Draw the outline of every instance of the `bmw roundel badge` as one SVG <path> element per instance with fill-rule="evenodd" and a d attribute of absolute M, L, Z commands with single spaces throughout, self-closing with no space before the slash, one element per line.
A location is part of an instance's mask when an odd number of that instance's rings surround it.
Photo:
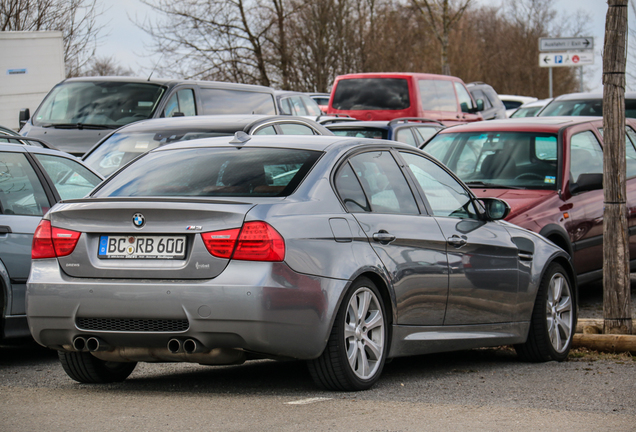
<path fill-rule="evenodd" d="M 145 223 L 145 218 L 141 213 L 137 213 L 133 215 L 133 224 L 137 227 L 143 227 Z"/>

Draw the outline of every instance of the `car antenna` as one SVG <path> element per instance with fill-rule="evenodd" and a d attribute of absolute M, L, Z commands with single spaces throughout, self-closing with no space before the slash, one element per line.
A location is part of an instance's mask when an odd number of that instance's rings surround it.
<path fill-rule="evenodd" d="M 251 138 L 251 136 L 246 133 L 242 131 L 237 131 L 234 136 L 232 140 L 228 143 L 232 144 L 236 144 L 240 146 L 241 146 L 248 142 Z"/>
<path fill-rule="evenodd" d="M 149 76 L 148 77 L 147 81 L 150 81 L 151 78 L 158 65 L 161 61 L 163 58 L 165 54 L 165 52 L 164 52 L 156 63 L 151 72 Z"/>

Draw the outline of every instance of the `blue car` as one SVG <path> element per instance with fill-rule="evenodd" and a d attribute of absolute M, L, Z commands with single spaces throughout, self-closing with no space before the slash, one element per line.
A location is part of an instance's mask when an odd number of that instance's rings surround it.
<path fill-rule="evenodd" d="M 445 128 L 444 124 L 434 120 L 419 118 L 400 118 L 389 121 L 349 121 L 346 119 L 337 119 L 330 123 L 323 123 L 324 126 L 338 136 L 343 136 L 363 138 L 386 139 L 405 143 L 415 147 L 419 147 L 430 139 L 439 131 Z"/>

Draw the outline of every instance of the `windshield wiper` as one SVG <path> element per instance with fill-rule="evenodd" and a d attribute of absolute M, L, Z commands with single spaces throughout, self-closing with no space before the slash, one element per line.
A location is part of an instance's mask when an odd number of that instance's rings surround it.
<path fill-rule="evenodd" d="M 514 189 L 519 190 L 526 189 L 522 187 L 521 187 L 491 183 L 476 180 L 472 181 L 466 181 L 465 184 L 471 187 L 495 188 L 500 189 Z"/>
<path fill-rule="evenodd" d="M 58 124 L 46 124 L 41 126 L 46 128 L 53 127 L 57 129 L 76 129 L 80 130 L 87 129 L 101 130 L 106 129 L 114 129 L 118 126 L 110 125 L 84 124 L 83 123 L 62 123 Z"/>

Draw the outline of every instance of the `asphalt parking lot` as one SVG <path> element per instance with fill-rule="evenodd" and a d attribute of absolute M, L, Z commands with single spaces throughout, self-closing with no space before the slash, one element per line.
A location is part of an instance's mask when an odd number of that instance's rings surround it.
<path fill-rule="evenodd" d="M 634 431 L 636 412 L 633 396 L 636 392 L 636 361 L 630 355 L 600 354 L 577 350 L 563 363 L 532 364 L 520 362 L 511 348 L 485 349 L 396 359 L 386 366 L 379 383 L 369 391 L 349 393 L 321 391 L 315 387 L 303 362 L 254 361 L 240 366 L 211 367 L 192 364 L 140 364 L 126 382 L 106 385 L 83 385 L 70 380 L 59 365 L 55 353 L 32 344 L 0 347 L 0 428 L 3 432 L 43 430 L 52 431 L 82 430 L 87 431 L 176 430 L 245 431 L 273 430 L 280 431 L 457 431 L 597 430 Z M 593 317 L 603 310 L 598 291 L 583 289 L 581 297 L 581 316 Z"/>

